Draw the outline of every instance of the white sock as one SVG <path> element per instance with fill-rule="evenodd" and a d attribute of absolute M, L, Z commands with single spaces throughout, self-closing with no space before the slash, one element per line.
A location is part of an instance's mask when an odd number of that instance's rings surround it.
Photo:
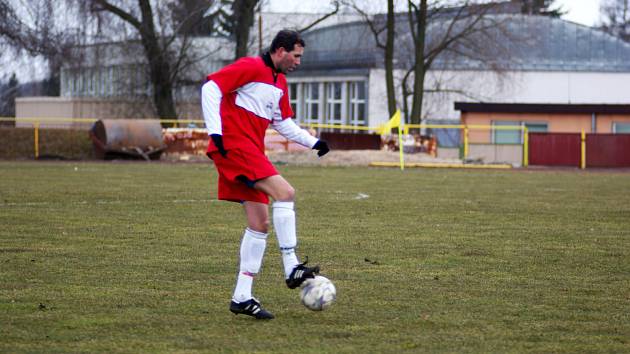
<path fill-rule="evenodd" d="M 255 231 L 247 228 L 243 236 L 240 249 L 240 259 L 239 272 L 236 285 L 233 296 L 233 300 L 237 302 L 247 301 L 253 297 L 252 293 L 253 279 L 260 270 L 266 246 L 266 242 L 267 234 Z"/>
<path fill-rule="evenodd" d="M 292 270 L 299 262 L 295 253 L 295 248 L 297 244 L 296 229 L 296 220 L 294 208 L 294 202 L 287 202 L 276 201 L 272 205 L 274 227 L 282 256 L 285 274 L 285 278 L 288 278 Z"/>
<path fill-rule="evenodd" d="M 236 285 L 233 296 L 233 300 L 238 303 L 249 300 L 253 297 L 252 295 L 253 275 L 247 275 L 242 272 L 239 272 Z"/>

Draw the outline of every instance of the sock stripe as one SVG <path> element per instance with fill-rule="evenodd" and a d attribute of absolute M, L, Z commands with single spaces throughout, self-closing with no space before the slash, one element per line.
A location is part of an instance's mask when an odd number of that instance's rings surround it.
<path fill-rule="evenodd" d="M 280 208 L 293 210 L 294 208 L 294 202 L 277 202 L 279 201 L 272 203 L 272 208 Z"/>
<path fill-rule="evenodd" d="M 251 236 L 258 239 L 266 239 L 268 235 L 267 233 L 264 233 L 253 230 L 248 227 L 245 232 Z"/>

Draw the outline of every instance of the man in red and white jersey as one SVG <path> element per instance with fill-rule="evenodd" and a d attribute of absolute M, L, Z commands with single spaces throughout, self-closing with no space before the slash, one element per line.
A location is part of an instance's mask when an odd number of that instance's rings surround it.
<path fill-rule="evenodd" d="M 312 136 L 305 130 L 298 127 L 292 119 L 294 115 L 290 105 L 285 74 L 296 69 L 303 55 L 305 44 L 298 32 L 283 29 L 275 37 L 268 52 L 259 57 L 242 58 L 209 76 L 201 91 L 202 112 L 211 140 L 206 154 L 213 160 L 218 172 L 218 199 L 242 203 L 247 219 L 247 225 L 240 246 L 240 263 L 237 281 L 230 307 L 230 311 L 236 314 L 245 314 L 260 319 L 273 319 L 273 315 L 264 309 L 252 294 L 253 279 L 260 270 L 268 236 L 269 214 L 268 205 L 270 197 L 274 200 L 272 204 L 273 223 L 282 256 L 287 287 L 294 289 L 319 272 L 319 267 L 307 267 L 305 262 L 300 264 L 294 250 L 297 244 L 294 207 L 295 190 L 276 170 L 264 153 L 264 136 L 269 124 L 282 135 L 288 139 L 318 151 L 320 158 L 329 151 L 327 143 Z"/>

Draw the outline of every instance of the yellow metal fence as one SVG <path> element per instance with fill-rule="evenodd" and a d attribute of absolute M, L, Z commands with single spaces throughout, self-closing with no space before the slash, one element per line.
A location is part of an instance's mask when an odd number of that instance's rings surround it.
<path fill-rule="evenodd" d="M 429 124 L 405 124 L 402 129 L 398 129 L 399 142 L 402 142 L 401 134 L 407 135 L 411 129 L 460 129 L 463 133 L 463 156 L 465 160 L 469 155 L 469 132 L 472 130 L 515 130 L 522 131 L 524 137 L 523 142 L 523 166 L 527 168 L 529 159 L 528 154 L 528 134 L 527 127 L 523 126 L 503 126 L 481 125 L 451 125 Z M 35 158 L 39 158 L 39 130 L 43 124 L 49 125 L 63 123 L 95 123 L 98 119 L 92 118 L 22 118 L 0 117 L 0 122 L 30 123 L 34 129 L 34 150 Z M 334 124 L 304 123 L 301 126 L 316 129 L 329 129 L 355 131 L 375 132 L 379 131 L 382 126 L 366 126 Z M 197 119 L 157 119 L 163 125 L 168 125 L 172 124 L 173 127 L 188 127 L 189 125 L 204 126 L 204 121 Z M 404 170 L 404 162 L 401 148 L 401 156 L 400 167 Z"/>

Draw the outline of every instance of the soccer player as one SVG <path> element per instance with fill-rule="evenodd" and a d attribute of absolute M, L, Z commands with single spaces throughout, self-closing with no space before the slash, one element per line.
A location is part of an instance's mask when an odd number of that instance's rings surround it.
<path fill-rule="evenodd" d="M 300 263 L 295 252 L 297 243 L 296 230 L 296 218 L 294 208 L 295 190 L 279 173 L 264 154 L 264 136 L 269 124 L 287 139 L 316 150 L 319 157 L 330 151 L 327 143 L 312 136 L 305 130 L 299 128 L 291 118 L 294 114 L 290 105 L 285 74 L 296 69 L 303 55 L 305 44 L 299 33 L 291 30 L 282 30 L 274 37 L 269 51 L 261 56 L 242 58 L 207 77 L 207 82 L 202 86 L 201 95 L 203 117 L 211 140 L 206 154 L 213 160 L 218 172 L 218 199 L 236 202 L 243 204 L 247 222 L 240 246 L 240 264 L 235 288 L 229 310 L 236 314 L 245 314 L 260 319 L 273 319 L 274 315 L 262 308 L 259 301 L 252 296 L 253 279 L 260 270 L 268 236 L 269 214 L 269 197 L 273 198 L 272 209 L 273 225 L 281 252 L 287 286 L 292 289 L 296 288 L 319 272 L 319 266 L 307 267 L 306 262 Z"/>

